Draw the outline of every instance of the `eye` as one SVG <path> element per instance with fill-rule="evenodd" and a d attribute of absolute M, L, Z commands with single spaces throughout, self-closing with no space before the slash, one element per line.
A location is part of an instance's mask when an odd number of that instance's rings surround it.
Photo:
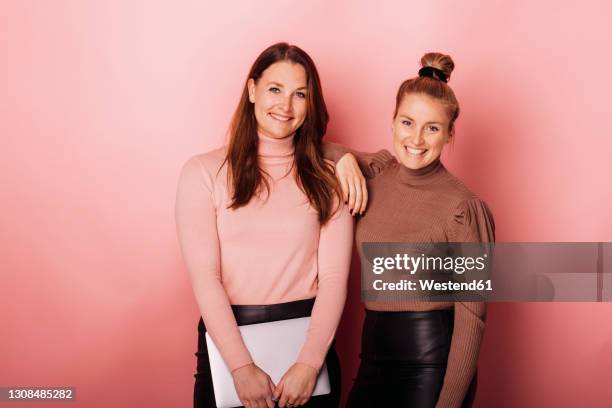
<path fill-rule="evenodd" d="M 437 126 L 433 125 L 429 126 L 428 128 L 430 132 L 434 132 L 434 133 L 439 131 L 441 129 Z"/>
<path fill-rule="evenodd" d="M 303 99 L 304 98 L 306 98 L 306 94 L 303 92 L 299 91 L 295 93 L 296 96 Z"/>
<path fill-rule="evenodd" d="M 411 126 L 412 125 L 412 121 L 407 119 L 405 119 L 401 121 L 402 124 L 407 126 Z"/>
<path fill-rule="evenodd" d="M 269 91 L 273 93 L 279 93 L 280 91 L 281 90 L 277 87 L 273 87 L 269 88 Z"/>

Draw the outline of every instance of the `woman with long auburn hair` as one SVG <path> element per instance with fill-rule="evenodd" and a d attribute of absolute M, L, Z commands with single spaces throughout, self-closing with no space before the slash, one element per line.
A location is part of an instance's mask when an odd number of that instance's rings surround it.
<path fill-rule="evenodd" d="M 445 168 L 440 159 L 443 149 L 455 136 L 455 122 L 459 114 L 459 103 L 448 83 L 455 64 L 450 56 L 438 53 L 426 53 L 422 58 L 418 76 L 405 80 L 398 89 L 391 123 L 395 156 L 385 149 L 375 153 L 361 153 L 333 144 L 325 145 L 326 156 L 337 162 L 336 171 L 352 212 L 362 214 L 356 225 L 356 242 L 363 259 L 366 251 L 361 244 L 383 242 L 415 244 L 455 250 L 453 243 L 487 243 L 495 240 L 494 220 L 488 206 Z M 476 380 L 476 365 L 485 322 L 485 304 L 480 301 L 456 301 L 451 297 L 442 301 L 426 301 L 391 291 L 382 296 L 365 299 L 366 315 L 362 330 L 361 364 L 348 400 L 348 408 L 398 407 L 439 408 L 469 407 L 474 399 Z M 479 244 L 478 248 L 488 249 L 488 244 Z"/>
<path fill-rule="evenodd" d="M 333 340 L 344 305 L 352 241 L 352 220 L 346 207 L 342 206 L 339 188 L 331 165 L 323 159 L 321 142 L 326 130 L 328 116 L 317 71 L 312 59 L 300 48 L 282 42 L 269 47 L 260 54 L 249 71 L 239 103 L 230 126 L 228 146 L 189 158 L 181 171 L 176 200 L 176 220 L 179 239 L 201 315 L 198 327 L 197 371 L 195 375 L 194 407 L 216 407 L 205 335 L 210 335 L 232 375 L 238 396 L 245 407 L 273 407 L 277 400 L 279 406 L 337 407 L 339 403 L 340 371 Z M 253 360 L 237 326 L 311 315 L 307 334 L 297 359 L 277 384 Z M 319 371 L 326 362 L 332 393 L 311 397 Z"/>

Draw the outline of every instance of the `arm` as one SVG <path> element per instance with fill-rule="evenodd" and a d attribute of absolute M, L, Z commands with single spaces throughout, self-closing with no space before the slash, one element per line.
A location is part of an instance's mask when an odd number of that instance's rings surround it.
<path fill-rule="evenodd" d="M 309 365 L 318 371 L 322 366 L 329 347 L 333 339 L 343 311 L 347 292 L 347 283 L 351 259 L 353 236 L 353 221 L 346 206 L 341 206 L 337 213 L 329 220 L 327 224 L 321 227 L 318 251 L 318 292 L 312 313 L 311 322 L 305 343 L 296 361 Z"/>
<path fill-rule="evenodd" d="M 355 159 L 360 171 L 365 178 L 370 179 L 374 178 L 383 171 L 393 158 L 392 154 L 387 150 L 380 150 L 374 153 L 357 152 L 357 151 L 332 142 L 323 142 L 323 150 L 324 158 L 337 163 L 347 154 L 352 155 Z"/>
<path fill-rule="evenodd" d="M 348 204 L 350 210 L 352 215 L 364 213 L 366 209 L 368 200 L 368 192 L 366 179 L 372 179 L 382 172 L 394 157 L 388 151 L 384 150 L 372 154 L 368 153 L 363 153 L 352 150 L 338 144 L 333 143 L 323 142 L 323 149 L 324 157 L 335 162 L 336 175 L 341 186 L 344 202 Z"/>
<path fill-rule="evenodd" d="M 176 201 L 175 214 L 177 231 L 182 252 L 190 276 L 195 297 L 208 332 L 219 349 L 227 366 L 231 370 L 238 396 L 244 405 L 256 404 L 260 406 L 273 407 L 272 396 L 274 385 L 267 374 L 254 365 L 239 331 L 226 293 L 221 281 L 219 247 L 219 243 L 216 225 L 216 211 L 213 199 L 213 178 L 204 168 L 198 157 L 193 157 L 183 167 L 179 180 Z"/>
<path fill-rule="evenodd" d="M 183 257 L 189 273 L 195 297 L 208 332 L 218 347 L 229 369 L 233 370 L 252 363 L 252 359 L 241 337 L 226 293 L 221 281 L 219 244 L 216 223 L 216 211 L 213 200 L 213 179 L 205 170 L 198 157 L 192 157 L 183 167 L 179 180 L 175 210 L 176 226 Z"/>
<path fill-rule="evenodd" d="M 475 373 L 480 347 L 485 325 L 486 307 L 485 302 L 455 302 L 454 327 L 448 359 L 447 369 L 442 388 L 435 408 L 461 407 L 462 403 Z M 450 226 L 452 242 L 495 242 L 495 228 L 492 215 L 485 203 L 478 199 L 463 201 L 458 207 Z"/>
<path fill-rule="evenodd" d="M 275 395 L 279 400 L 279 407 L 284 407 L 287 402 L 301 405 L 307 402 L 313 391 L 316 381 L 317 374 L 323 364 L 330 345 L 333 339 L 343 311 L 347 290 L 347 281 L 351 258 L 353 234 L 353 223 L 347 208 L 343 205 L 327 224 L 321 227 L 317 257 L 318 261 L 318 291 L 311 317 L 310 325 L 305 342 L 296 362 L 283 377 L 279 383 Z"/>

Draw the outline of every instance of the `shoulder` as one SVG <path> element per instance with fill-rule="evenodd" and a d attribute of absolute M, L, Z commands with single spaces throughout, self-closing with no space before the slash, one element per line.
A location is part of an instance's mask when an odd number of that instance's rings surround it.
<path fill-rule="evenodd" d="M 453 208 L 452 213 L 452 221 L 455 226 L 484 225 L 489 225 L 490 230 L 494 231 L 494 220 L 492 212 L 488 204 L 475 193 L 468 188 L 464 183 L 455 176 L 448 172 L 448 177 L 445 182 L 448 189 L 449 194 L 452 198 L 450 202 Z"/>
<path fill-rule="evenodd" d="M 225 146 L 205 153 L 193 155 L 182 166 L 180 178 L 182 183 L 189 182 L 197 182 L 202 183 L 209 187 L 211 187 L 218 178 L 224 165 L 226 149 Z"/>
<path fill-rule="evenodd" d="M 203 171 L 218 171 L 223 164 L 225 159 L 226 153 L 226 147 L 221 147 L 210 151 L 195 155 L 188 159 L 186 164 L 192 163 L 192 165 L 196 163 L 201 166 Z"/>
<path fill-rule="evenodd" d="M 448 191 L 448 195 L 452 198 L 451 202 L 456 205 L 473 200 L 479 200 L 479 197 L 464 184 L 466 183 L 463 182 L 449 171 L 445 169 L 446 175 L 444 179 L 444 188 Z"/>
<path fill-rule="evenodd" d="M 489 207 L 485 201 L 476 196 L 472 198 L 466 199 L 458 202 L 454 211 L 454 220 L 460 224 L 467 224 L 478 221 L 485 221 L 493 223 L 493 215 Z"/>
<path fill-rule="evenodd" d="M 371 154 L 372 158 L 372 161 L 376 163 L 383 168 L 387 167 L 389 164 L 393 163 L 397 163 L 397 161 L 391 152 L 385 149 L 381 149 L 381 150 Z"/>
<path fill-rule="evenodd" d="M 366 174 L 369 178 L 373 178 L 382 173 L 388 168 L 399 165 L 396 159 L 387 149 L 382 149 L 378 151 L 373 153 L 365 153 L 361 155 L 358 159 L 362 162 L 362 166 L 367 170 Z"/>

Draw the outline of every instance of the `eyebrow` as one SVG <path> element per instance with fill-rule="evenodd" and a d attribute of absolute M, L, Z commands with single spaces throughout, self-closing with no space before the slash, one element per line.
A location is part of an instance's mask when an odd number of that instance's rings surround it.
<path fill-rule="evenodd" d="M 273 85 L 283 88 L 285 87 L 281 84 L 277 82 L 271 81 L 273 82 L 270 82 L 266 85 Z M 303 86 L 303 87 L 298 88 L 295 90 L 306 90 L 308 89 L 307 86 Z"/>
<path fill-rule="evenodd" d="M 442 125 L 442 122 L 434 121 L 430 121 L 425 123 L 426 125 L 429 124 L 433 124 Z M 405 118 L 413 121 L 415 120 L 406 115 L 399 115 L 400 118 Z"/>

